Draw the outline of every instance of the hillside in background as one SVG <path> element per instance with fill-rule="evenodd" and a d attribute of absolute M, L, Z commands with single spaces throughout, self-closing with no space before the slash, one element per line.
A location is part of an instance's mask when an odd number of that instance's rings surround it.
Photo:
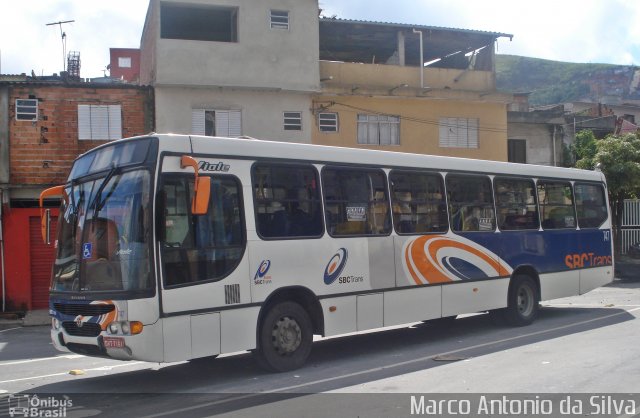
<path fill-rule="evenodd" d="M 531 106 L 536 106 L 576 101 L 602 102 L 612 104 L 626 102 L 640 101 L 640 68 L 633 66 L 623 66 L 606 64 L 574 63 L 562 62 L 510 55 L 496 55 L 496 81 L 498 90 L 508 92 L 530 92 L 529 101 Z"/>

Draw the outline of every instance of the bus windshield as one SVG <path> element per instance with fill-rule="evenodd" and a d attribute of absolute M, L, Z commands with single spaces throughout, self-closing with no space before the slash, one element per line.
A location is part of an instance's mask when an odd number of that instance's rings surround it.
<path fill-rule="evenodd" d="M 85 292 L 106 291 L 136 291 L 150 289 L 153 284 L 149 266 L 149 246 L 152 226 L 150 208 L 150 176 L 148 171 L 144 170 L 121 172 L 113 167 L 108 173 L 101 177 L 82 182 L 72 182 L 66 189 L 66 193 L 69 198 L 63 201 L 59 219 L 57 253 L 53 271 L 51 291 Z"/>

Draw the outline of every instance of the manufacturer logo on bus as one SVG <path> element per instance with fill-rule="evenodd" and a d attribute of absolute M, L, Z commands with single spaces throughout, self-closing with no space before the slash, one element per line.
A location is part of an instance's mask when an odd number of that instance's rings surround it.
<path fill-rule="evenodd" d="M 228 172 L 230 169 L 230 165 L 226 164 L 223 162 L 214 163 L 210 163 L 205 161 L 200 161 L 199 164 L 199 170 L 203 171 L 212 172 Z"/>
<path fill-rule="evenodd" d="M 333 283 L 341 274 L 346 264 L 348 256 L 348 251 L 344 248 L 340 248 L 332 257 L 329 261 L 325 269 L 324 274 L 324 280 L 325 284 L 329 285 Z"/>

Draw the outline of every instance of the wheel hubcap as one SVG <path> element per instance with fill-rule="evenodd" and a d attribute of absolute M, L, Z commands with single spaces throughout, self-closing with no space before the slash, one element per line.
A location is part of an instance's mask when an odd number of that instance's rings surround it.
<path fill-rule="evenodd" d="M 532 289 L 527 286 L 522 286 L 518 289 L 517 300 L 517 305 L 519 314 L 524 317 L 531 315 L 535 301 L 534 300 L 533 293 Z"/>
<path fill-rule="evenodd" d="M 275 325 L 272 332 L 272 342 L 277 352 L 284 355 L 292 353 L 296 351 L 300 345 L 302 340 L 301 329 L 297 322 L 293 319 L 288 317 L 282 317 Z"/>

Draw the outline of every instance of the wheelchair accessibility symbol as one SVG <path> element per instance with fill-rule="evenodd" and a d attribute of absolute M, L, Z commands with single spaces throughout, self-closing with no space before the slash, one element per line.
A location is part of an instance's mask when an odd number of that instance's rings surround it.
<path fill-rule="evenodd" d="M 84 243 L 83 246 L 83 259 L 90 259 L 92 256 L 92 244 L 90 243 Z"/>

